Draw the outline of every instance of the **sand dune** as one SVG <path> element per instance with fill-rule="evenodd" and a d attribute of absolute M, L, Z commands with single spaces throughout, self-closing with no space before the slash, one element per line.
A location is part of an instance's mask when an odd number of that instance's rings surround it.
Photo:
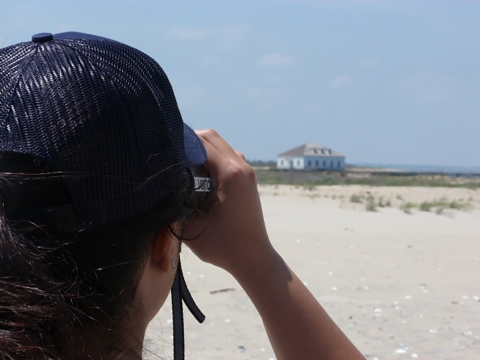
<path fill-rule="evenodd" d="M 480 359 L 480 354 L 480 200 L 480 190 L 436 188 L 333 186 L 310 189 L 285 186 L 260 186 L 260 191 L 265 218 L 271 240 L 280 253 L 344 331 L 368 359 Z M 186 280 L 197 303 L 207 316 L 206 322 L 200 326 L 186 311 L 186 346 L 188 359 L 275 359 L 256 310 L 233 278 L 221 270 L 201 262 L 184 247 L 182 259 Z M 171 305 L 167 303 L 153 322 L 148 333 L 147 347 L 157 352 L 164 358 L 172 358 L 171 331 Z M 446 202 L 468 203 L 467 211 L 445 208 L 439 216 L 433 207 L 428 213 L 412 206 L 408 215 L 401 206 L 410 203 L 432 202 L 442 198 Z M 366 211 L 365 200 L 369 195 L 377 202 L 376 211 Z M 352 202 L 352 194 L 361 198 L 363 202 Z M 385 207 L 377 206 L 381 197 Z"/>

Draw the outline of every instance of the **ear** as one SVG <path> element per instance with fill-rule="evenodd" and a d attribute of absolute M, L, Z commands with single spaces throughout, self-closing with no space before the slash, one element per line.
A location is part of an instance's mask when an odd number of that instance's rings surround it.
<path fill-rule="evenodd" d="M 163 229 L 157 234 L 153 248 L 152 253 L 152 259 L 153 263 L 160 267 L 164 272 L 168 274 L 172 274 L 176 272 L 177 265 L 179 256 L 179 241 L 172 235 L 168 227 Z"/>

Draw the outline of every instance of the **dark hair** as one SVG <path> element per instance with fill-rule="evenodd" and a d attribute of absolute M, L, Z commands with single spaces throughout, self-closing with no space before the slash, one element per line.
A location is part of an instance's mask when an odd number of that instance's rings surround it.
<path fill-rule="evenodd" d="M 84 346 L 95 339 L 111 339 L 110 346 L 113 353 L 121 342 L 121 330 L 128 318 L 128 307 L 132 305 L 140 275 L 156 235 L 160 231 L 188 217 L 191 207 L 188 200 L 190 196 L 187 185 L 163 200 L 148 212 L 118 224 L 90 232 L 81 231 L 63 232 L 58 230 L 58 219 L 51 219 L 48 212 L 41 209 L 71 203 L 69 192 L 63 180 L 64 174 L 51 171 L 46 164 L 35 158 L 24 154 L 5 154 L 0 155 L 0 252 L 0 359 L 74 359 L 91 358 Z"/>

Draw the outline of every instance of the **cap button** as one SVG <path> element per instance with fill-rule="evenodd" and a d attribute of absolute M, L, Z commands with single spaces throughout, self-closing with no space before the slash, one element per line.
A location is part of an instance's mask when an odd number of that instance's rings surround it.
<path fill-rule="evenodd" d="M 40 33 L 32 36 L 32 41 L 36 43 L 43 43 L 48 41 L 53 40 L 53 35 L 50 33 Z"/>

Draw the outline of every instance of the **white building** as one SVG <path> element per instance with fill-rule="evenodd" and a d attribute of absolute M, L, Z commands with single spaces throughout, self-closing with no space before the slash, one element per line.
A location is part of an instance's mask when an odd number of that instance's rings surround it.
<path fill-rule="evenodd" d="M 278 155 L 277 164 L 277 169 L 317 170 L 330 170 L 343 171 L 345 168 L 345 156 L 329 148 L 315 144 L 305 144 Z"/>

